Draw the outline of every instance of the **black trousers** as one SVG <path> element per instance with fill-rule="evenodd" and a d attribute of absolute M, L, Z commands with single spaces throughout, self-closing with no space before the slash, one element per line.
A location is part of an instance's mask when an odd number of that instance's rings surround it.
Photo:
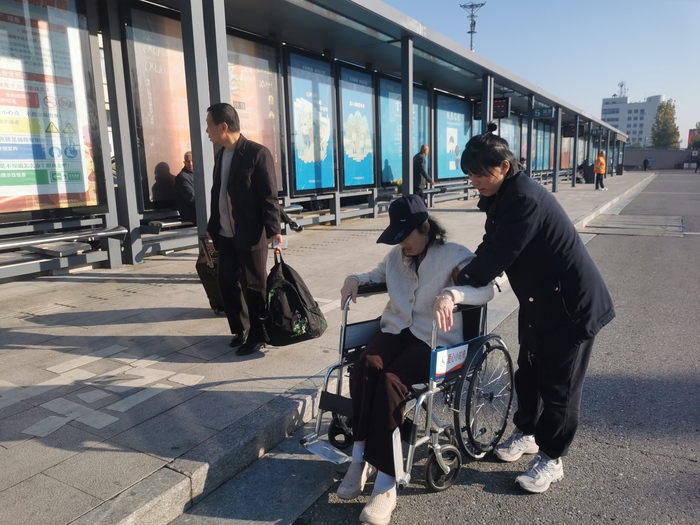
<path fill-rule="evenodd" d="M 248 340 L 252 342 L 264 342 L 265 334 L 262 323 L 259 318 L 264 311 L 265 305 L 267 271 L 266 267 L 268 251 L 266 245 L 262 249 L 254 250 L 249 252 L 236 250 L 232 239 L 221 236 L 218 243 L 219 263 L 218 280 L 230 329 L 232 334 L 248 333 Z"/>
<path fill-rule="evenodd" d="M 403 423 L 406 396 L 411 385 L 428 381 L 430 373 L 430 347 L 406 329 L 397 335 L 381 333 L 366 346 L 354 368 L 353 382 L 350 386 L 353 405 L 353 413 L 352 424 L 354 441 L 366 440 L 364 456 L 365 460 L 382 472 L 394 476 L 393 449 L 392 433 Z"/>
<path fill-rule="evenodd" d="M 515 426 L 525 434 L 534 435 L 540 450 L 554 460 L 566 454 L 574 438 L 578 424 L 583 384 L 593 345 L 594 337 L 568 349 L 546 341 L 537 341 L 528 332 L 521 336 L 521 344 L 518 360 L 518 368 L 514 378 L 518 407 L 513 419 Z"/>
<path fill-rule="evenodd" d="M 595 187 L 597 190 L 600 186 L 600 188 L 604 188 L 603 177 L 604 179 L 604 174 L 600 174 L 596 173 L 595 176 Z"/>

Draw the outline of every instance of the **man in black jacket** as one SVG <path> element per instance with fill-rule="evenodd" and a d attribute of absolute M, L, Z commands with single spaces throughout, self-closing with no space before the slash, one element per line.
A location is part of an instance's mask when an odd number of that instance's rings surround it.
<path fill-rule="evenodd" d="M 196 225 L 196 216 L 195 193 L 193 166 L 193 160 L 191 151 L 184 153 L 183 168 L 177 176 L 175 180 L 175 196 L 177 208 L 182 221 L 190 222 Z"/>
<path fill-rule="evenodd" d="M 600 273 L 566 214 L 553 195 L 522 172 L 516 172 L 516 159 L 505 140 L 489 132 L 470 139 L 462 155 L 462 168 L 481 195 L 478 207 L 487 214 L 485 236 L 472 261 L 454 276 L 458 285 L 483 286 L 504 271 L 519 302 L 519 353 L 515 384 L 518 406 L 513 419 L 517 432 L 495 450 L 496 456 L 505 461 L 517 461 L 524 454 L 537 454 L 527 471 L 515 480 L 527 492 L 545 492 L 552 483 L 563 478 L 562 456 L 567 452 L 577 429 L 582 388 L 595 336 L 615 315 L 613 303 Z"/>
<path fill-rule="evenodd" d="M 435 184 L 434 180 L 429 176 L 426 167 L 426 158 L 429 152 L 429 147 L 426 145 L 422 145 L 419 152 L 413 157 L 413 193 L 417 194 L 423 198 L 423 190 L 426 186 L 426 183 Z"/>
<path fill-rule="evenodd" d="M 260 350 L 265 341 L 263 324 L 259 317 L 265 310 L 268 243 L 282 244 L 277 186 L 273 158 L 268 148 L 245 138 L 240 131 L 240 120 L 236 110 L 228 103 L 218 103 L 210 107 L 206 118 L 208 135 L 213 144 L 222 147 L 216 154 L 211 195 L 211 216 L 207 226 L 207 232 L 219 254 L 219 283 L 232 336 L 230 347 L 237 347 L 237 355 L 246 355 Z"/>

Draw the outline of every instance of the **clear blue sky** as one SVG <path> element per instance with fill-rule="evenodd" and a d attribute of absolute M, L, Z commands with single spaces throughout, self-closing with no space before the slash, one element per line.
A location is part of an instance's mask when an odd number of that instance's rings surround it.
<path fill-rule="evenodd" d="M 618 82 L 626 82 L 628 102 L 642 102 L 647 96 L 662 95 L 674 100 L 682 147 L 686 147 L 688 132 L 700 119 L 700 0 L 485 0 L 485 5 L 477 11 L 476 33 L 474 37 L 474 52 L 599 119 L 602 99 L 618 92 Z M 386 3 L 469 49 L 469 14 L 459 6 L 471 0 L 382 0 Z"/>

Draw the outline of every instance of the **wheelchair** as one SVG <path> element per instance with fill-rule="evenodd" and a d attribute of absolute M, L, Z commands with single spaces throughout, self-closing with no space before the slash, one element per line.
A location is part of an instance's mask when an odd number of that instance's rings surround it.
<path fill-rule="evenodd" d="M 404 424 L 395 430 L 393 436 L 394 462 L 397 486 L 403 488 L 409 484 L 416 450 L 425 443 L 429 446 L 425 469 L 425 481 L 430 491 L 443 491 L 455 483 L 463 465 L 462 452 L 472 459 L 480 459 L 495 448 L 505 431 L 513 399 L 513 367 L 509 351 L 500 336 L 486 333 L 487 306 L 455 305 L 455 315 L 462 315 L 464 342 L 454 346 L 437 348 L 437 326 L 433 322 L 430 377 L 427 383 L 411 386 L 406 402 Z M 352 459 L 343 452 L 353 445 L 351 424 L 352 400 L 344 395 L 344 379 L 350 378 L 360 353 L 371 339 L 380 332 L 380 318 L 348 324 L 351 298 L 343 304 L 339 348 L 339 362 L 327 370 L 321 391 L 314 432 L 300 439 L 308 451 L 339 465 Z M 387 292 L 385 284 L 372 284 L 359 287 L 358 297 Z M 332 415 L 327 432 L 328 442 L 320 439 L 323 415 L 328 412 Z M 331 383 L 335 376 L 336 380 L 331 393 Z"/>

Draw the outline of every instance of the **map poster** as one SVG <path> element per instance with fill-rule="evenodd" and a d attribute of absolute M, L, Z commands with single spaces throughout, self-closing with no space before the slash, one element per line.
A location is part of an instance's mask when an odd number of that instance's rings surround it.
<path fill-rule="evenodd" d="M 128 31 L 133 53 L 132 71 L 136 72 L 137 95 L 141 129 L 143 153 L 145 160 L 141 175 L 144 208 L 174 207 L 174 179 L 183 166 L 184 153 L 191 149 L 191 143 L 181 27 L 179 21 L 143 11 L 131 9 L 131 26 Z"/>
<path fill-rule="evenodd" d="M 290 58 L 291 108 L 294 152 L 295 156 L 295 191 L 330 189 L 335 188 L 333 139 L 334 131 L 332 112 L 332 80 L 330 64 L 322 61 L 291 53 Z"/>
<path fill-rule="evenodd" d="M 345 187 L 369 186 L 374 184 L 374 166 L 373 137 L 374 119 L 372 79 L 371 75 L 348 68 L 342 68 L 340 74 L 340 88 L 342 131 L 343 169 L 343 183 Z"/>
<path fill-rule="evenodd" d="M 437 175 L 440 180 L 452 179 L 465 177 L 460 166 L 461 153 L 469 137 L 469 103 L 463 99 L 438 93 L 436 97 L 437 107 L 437 143 L 436 147 L 437 169 Z"/>
<path fill-rule="evenodd" d="M 379 91 L 380 101 L 380 136 L 382 185 L 395 184 L 403 179 L 402 172 L 402 143 L 403 131 L 401 110 L 402 106 L 401 94 L 402 90 L 400 82 L 380 77 Z M 413 131 L 411 139 L 413 151 L 409 153 L 412 157 L 419 151 L 421 144 L 429 144 L 429 120 L 430 110 L 427 90 L 414 87 L 413 94 Z"/>
<path fill-rule="evenodd" d="M 40 2 L 1 2 L 0 7 L 0 213 L 17 213 L 53 209 L 93 206 L 99 205 L 91 142 L 97 138 L 90 136 L 90 121 L 86 88 L 86 69 L 81 52 L 85 37 L 82 33 L 84 17 L 78 14 L 73 0 L 44 0 Z"/>
<path fill-rule="evenodd" d="M 227 38 L 228 58 L 228 79 L 230 91 L 230 103 L 238 112 L 241 124 L 241 131 L 247 138 L 264 145 L 271 151 L 274 161 L 278 190 L 283 190 L 282 167 L 282 150 L 280 130 L 279 90 L 278 63 L 276 51 L 273 47 L 246 40 L 229 34 Z"/>

